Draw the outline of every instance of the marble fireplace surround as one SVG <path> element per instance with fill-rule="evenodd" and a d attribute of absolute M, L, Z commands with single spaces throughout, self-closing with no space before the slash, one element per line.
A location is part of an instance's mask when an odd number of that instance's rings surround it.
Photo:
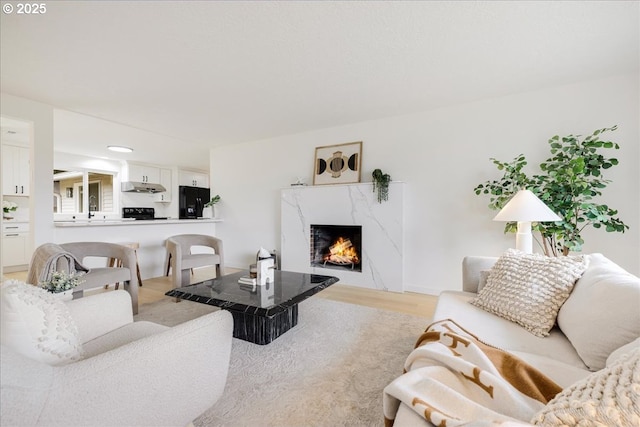
<path fill-rule="evenodd" d="M 339 277 L 341 284 L 358 286 L 366 288 L 399 292 L 404 291 L 404 262 L 403 253 L 404 235 L 403 202 L 404 182 L 391 182 L 389 190 L 389 201 L 378 203 L 371 183 L 312 186 L 297 186 L 281 190 L 281 269 L 305 273 L 329 275 Z M 362 225 L 362 272 L 310 266 L 310 224 L 335 225 Z"/>

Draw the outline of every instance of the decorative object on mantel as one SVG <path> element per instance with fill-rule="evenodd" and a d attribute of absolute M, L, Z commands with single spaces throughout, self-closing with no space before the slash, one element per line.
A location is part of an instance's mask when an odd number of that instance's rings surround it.
<path fill-rule="evenodd" d="M 581 235 L 582 230 L 589 225 L 597 229 L 603 228 L 608 232 L 623 232 L 630 228 L 617 217 L 618 211 L 606 205 L 593 202 L 593 197 L 602 195 L 602 191 L 611 181 L 603 178 L 602 171 L 618 164 L 618 160 L 614 158 L 606 158 L 598 149 L 619 149 L 619 144 L 600 138 L 604 133 L 617 130 L 617 126 L 599 129 L 583 139 L 581 135 L 555 136 L 548 140 L 552 156 L 539 165 L 544 174 L 534 175 L 530 178 L 521 170 L 527 163 L 524 155 L 519 155 L 510 162 L 502 162 L 493 158 L 489 159 L 505 174 L 498 180 L 487 181 L 475 187 L 475 194 L 490 194 L 489 209 L 500 210 L 520 188 L 528 188 L 554 212 L 562 217 L 561 221 L 542 223 L 536 223 L 532 229 L 541 233 L 544 253 L 549 256 L 568 255 L 570 251 L 580 251 L 584 242 Z M 505 227 L 505 233 L 516 231 L 516 222 L 508 222 Z"/>
<path fill-rule="evenodd" d="M 18 205 L 14 202 L 3 200 L 3 218 L 7 220 L 13 219 L 13 215 L 10 214 L 18 209 Z"/>
<path fill-rule="evenodd" d="M 72 292 L 75 287 L 84 282 L 81 278 L 82 275 L 74 273 L 69 274 L 63 271 L 56 271 L 51 274 L 49 279 L 40 283 L 40 287 L 52 293 L 65 301 L 72 299 Z"/>
<path fill-rule="evenodd" d="M 361 176 L 360 168 L 361 162 L 362 142 L 355 142 L 328 146 L 316 147 L 315 152 L 314 176 L 313 185 L 337 184 L 356 183 L 360 182 Z"/>
<path fill-rule="evenodd" d="M 214 218 L 216 217 L 214 205 L 218 203 L 221 199 L 219 195 L 217 195 L 213 197 L 212 196 L 211 200 L 204 205 L 202 214 L 203 218 Z"/>
<path fill-rule="evenodd" d="M 376 192 L 377 190 L 377 202 L 381 203 L 388 200 L 388 193 L 389 183 L 391 182 L 391 178 L 389 174 L 385 174 L 379 169 L 375 169 L 372 174 L 373 180 L 373 191 Z"/>
<path fill-rule="evenodd" d="M 298 177 L 297 178 L 296 182 L 291 184 L 291 186 L 305 186 L 307 185 L 302 178 Z"/>

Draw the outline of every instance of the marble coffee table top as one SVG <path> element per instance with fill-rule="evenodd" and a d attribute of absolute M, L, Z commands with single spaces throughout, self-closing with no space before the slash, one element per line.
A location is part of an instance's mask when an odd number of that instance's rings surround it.
<path fill-rule="evenodd" d="M 249 313 L 256 315 L 269 317 L 282 312 L 333 284 L 339 281 L 337 277 L 321 275 L 274 270 L 274 283 L 270 283 L 264 286 L 238 284 L 238 279 L 249 274 L 248 271 L 243 271 L 168 291 L 165 295 L 215 306 L 231 311 Z"/>

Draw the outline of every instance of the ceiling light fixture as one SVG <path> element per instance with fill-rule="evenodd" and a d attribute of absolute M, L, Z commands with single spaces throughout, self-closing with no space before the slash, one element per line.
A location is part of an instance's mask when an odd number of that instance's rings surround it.
<path fill-rule="evenodd" d="M 124 153 L 130 153 L 134 150 L 128 147 L 120 146 L 110 145 L 106 148 L 112 151 Z"/>

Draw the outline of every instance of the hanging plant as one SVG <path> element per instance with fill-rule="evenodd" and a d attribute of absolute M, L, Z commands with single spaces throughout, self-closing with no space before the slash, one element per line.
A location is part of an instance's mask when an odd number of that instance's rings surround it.
<path fill-rule="evenodd" d="M 389 174 L 385 174 L 379 169 L 375 169 L 372 174 L 373 180 L 373 191 L 376 192 L 377 190 L 377 199 L 379 203 L 381 203 L 388 200 L 388 193 L 389 183 L 391 182 L 391 178 Z"/>

